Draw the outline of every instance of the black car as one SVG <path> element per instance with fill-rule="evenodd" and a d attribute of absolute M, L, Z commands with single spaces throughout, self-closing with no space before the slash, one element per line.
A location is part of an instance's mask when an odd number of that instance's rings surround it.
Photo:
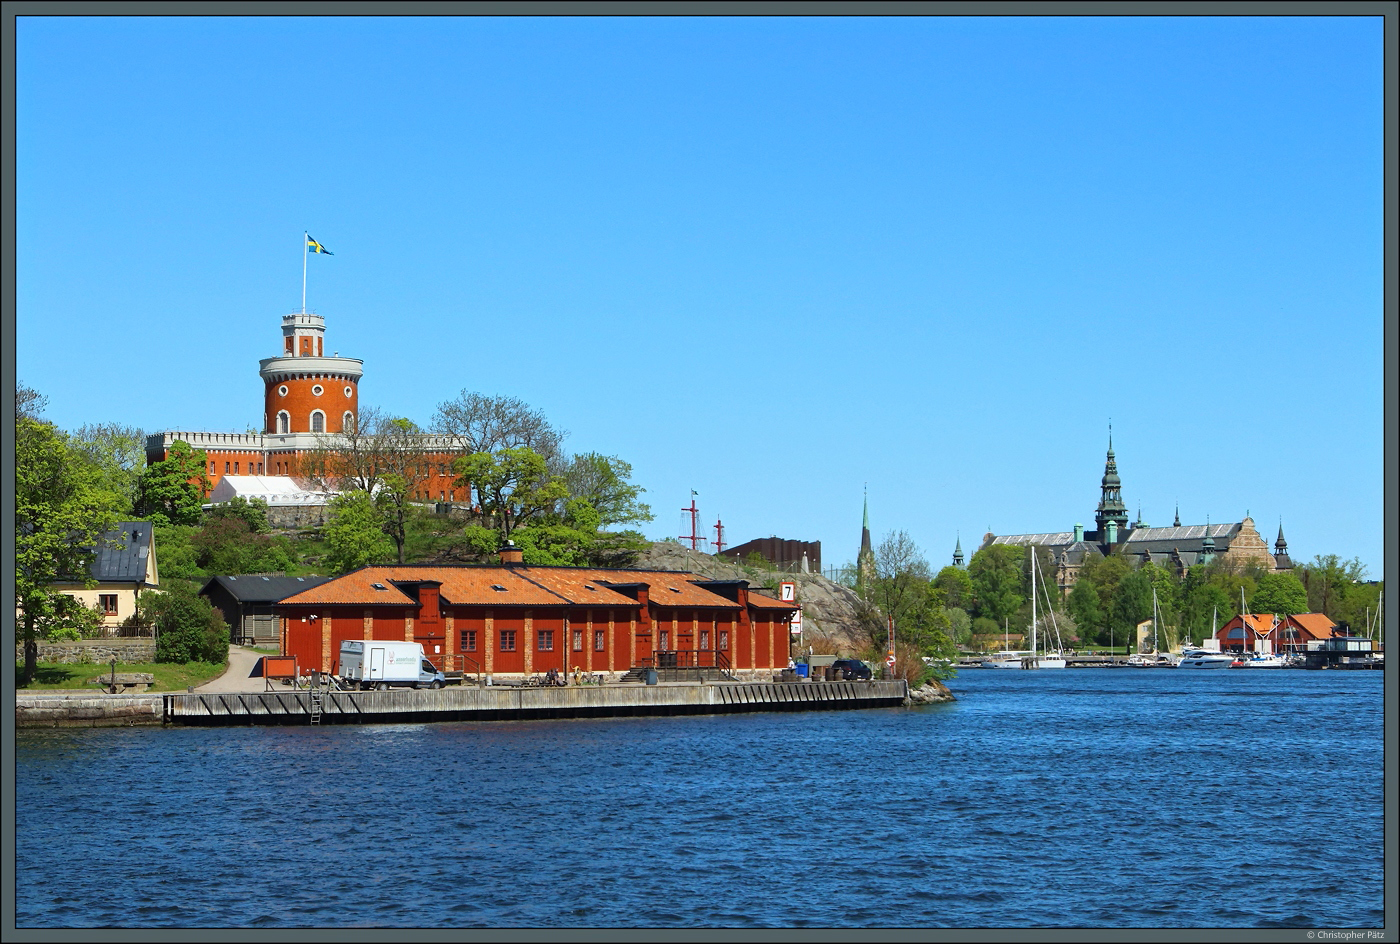
<path fill-rule="evenodd" d="M 852 659 L 842 659 L 834 662 L 831 667 L 833 679 L 850 680 L 869 680 L 873 677 L 871 668 L 861 661 Z"/>

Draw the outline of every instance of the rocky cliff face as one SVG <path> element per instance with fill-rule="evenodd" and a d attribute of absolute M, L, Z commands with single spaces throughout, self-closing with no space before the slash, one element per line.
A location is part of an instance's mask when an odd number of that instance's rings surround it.
<path fill-rule="evenodd" d="M 753 589 L 776 595 L 779 580 L 791 580 L 796 583 L 797 601 L 802 604 L 806 642 L 819 646 L 818 639 L 823 636 L 844 654 L 853 655 L 868 647 L 870 641 L 860 629 L 859 614 L 860 601 L 855 592 L 818 574 L 806 573 L 780 573 L 750 568 L 691 550 L 673 541 L 655 542 L 639 559 L 635 566 L 641 569 L 686 571 L 712 579 L 725 580 L 747 580 Z"/>

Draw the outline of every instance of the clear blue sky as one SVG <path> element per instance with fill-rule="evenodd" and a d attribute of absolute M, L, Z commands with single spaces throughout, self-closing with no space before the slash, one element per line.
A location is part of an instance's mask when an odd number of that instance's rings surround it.
<path fill-rule="evenodd" d="M 112 420 L 152 430 L 261 428 L 260 358 L 279 353 L 280 316 L 300 306 L 303 229 L 336 253 L 310 259 L 308 306 L 327 316 L 328 349 L 366 361 L 360 400 L 422 422 L 461 389 L 522 397 L 570 432 L 566 446 L 628 459 L 657 514 L 647 534 L 674 537 L 693 488 L 707 525 L 722 517 L 732 543 L 770 535 L 821 542 L 828 566 L 854 558 L 867 482 L 872 531 L 907 530 L 936 567 L 948 562 L 958 533 L 969 555 L 984 535 L 1092 527 L 1110 417 L 1126 503 L 1151 524 L 1235 521 L 1249 511 L 1271 543 L 1281 516 L 1293 556 L 1354 555 L 1382 576 L 1382 26 L 1380 18 L 28 18 L 18 21 L 18 378 L 50 397 L 49 418 L 66 428 Z"/>

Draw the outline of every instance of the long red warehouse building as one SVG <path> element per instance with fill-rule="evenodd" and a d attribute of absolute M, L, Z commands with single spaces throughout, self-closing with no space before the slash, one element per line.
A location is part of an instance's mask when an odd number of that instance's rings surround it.
<path fill-rule="evenodd" d="M 337 673 L 341 641 L 367 639 L 421 642 L 427 657 L 445 671 L 509 675 L 543 673 L 549 671 L 624 672 L 635 666 L 716 666 L 737 671 L 773 670 L 789 664 L 790 622 L 797 607 L 749 589 L 747 581 L 717 581 L 682 572 L 534 566 L 508 563 L 484 566 L 367 566 L 282 600 L 275 608 L 282 618 L 282 652 L 297 657 L 299 669 Z"/>

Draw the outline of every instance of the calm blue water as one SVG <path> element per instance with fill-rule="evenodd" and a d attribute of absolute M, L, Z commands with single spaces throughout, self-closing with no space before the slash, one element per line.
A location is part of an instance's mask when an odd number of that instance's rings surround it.
<path fill-rule="evenodd" d="M 1092 670 L 1052 672 L 966 671 L 953 683 L 959 702 L 919 709 L 622 720 L 341 727 L 23 731 L 17 741 L 17 923 L 19 927 L 879 926 L 884 927 L 1382 927 L 1382 672 Z"/>

